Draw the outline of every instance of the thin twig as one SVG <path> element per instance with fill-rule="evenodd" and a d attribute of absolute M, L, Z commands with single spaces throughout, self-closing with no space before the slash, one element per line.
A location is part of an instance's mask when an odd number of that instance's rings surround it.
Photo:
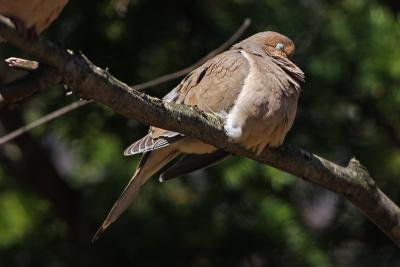
<path fill-rule="evenodd" d="M 8 134 L 0 138 L 0 145 L 1 145 L 29 131 L 50 121 L 67 113 L 87 104 L 93 102 L 93 100 L 81 100 L 72 103 L 48 114 L 35 121 L 15 130 Z"/>
<path fill-rule="evenodd" d="M 192 65 L 176 72 L 165 75 L 150 81 L 130 86 L 137 90 L 142 90 L 147 89 L 166 82 L 184 76 L 211 58 L 225 50 L 240 38 L 240 37 L 251 24 L 251 20 L 247 17 L 242 24 L 236 32 L 226 41 L 217 48 L 213 50 L 204 57 Z M 10 141 L 15 138 L 29 131 L 55 119 L 61 116 L 78 108 L 86 105 L 94 101 L 77 101 L 73 103 L 56 110 L 46 115 L 35 121 L 15 130 L 12 132 L 0 138 L 0 145 Z"/>

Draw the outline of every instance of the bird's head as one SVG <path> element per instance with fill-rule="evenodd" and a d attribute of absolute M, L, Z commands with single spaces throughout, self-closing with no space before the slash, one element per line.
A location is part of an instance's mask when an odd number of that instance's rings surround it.
<path fill-rule="evenodd" d="M 262 32 L 255 34 L 235 45 L 234 47 L 246 49 L 252 52 L 256 52 L 260 49 L 266 53 L 271 56 L 290 58 L 293 56 L 295 49 L 294 43 L 289 38 L 282 34 L 276 32 L 270 31 L 265 31 L 267 32 Z"/>
<path fill-rule="evenodd" d="M 277 56 L 283 56 L 289 58 L 293 56 L 295 50 L 295 46 L 293 42 L 287 37 L 286 36 L 276 32 L 267 31 L 269 32 L 265 32 L 261 33 L 262 39 L 262 41 L 265 46 L 266 52 L 269 54 Z"/>

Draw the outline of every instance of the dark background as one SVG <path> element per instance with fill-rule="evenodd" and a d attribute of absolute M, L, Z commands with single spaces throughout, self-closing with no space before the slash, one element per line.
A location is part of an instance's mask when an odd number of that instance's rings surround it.
<path fill-rule="evenodd" d="M 400 253 L 391 241 L 356 209 L 341 197 L 290 175 L 241 157 L 235 157 L 213 168 L 162 184 L 152 178 L 130 209 L 92 246 L 90 240 L 132 174 L 138 158 L 123 158 L 122 149 L 146 133 L 147 127 L 112 112 L 107 107 L 94 103 L 66 115 L 0 147 L 0 266 L 220 266 L 327 266 L 400 266 Z M 75 51 L 80 50 L 99 66 L 108 67 L 111 73 L 128 84 L 143 82 L 190 65 L 221 44 L 236 30 L 247 16 L 254 21 L 243 37 L 265 30 L 279 31 L 292 38 L 297 46 L 295 61 L 306 73 L 296 120 L 285 141 L 344 165 L 353 155 L 364 164 L 383 191 L 396 202 L 400 204 L 400 17 L 398 1 L 343 0 L 339 1 L 293 0 L 220 0 L 164 1 L 160 0 L 76 1 L 71 0 L 59 18 L 43 35 Z M 37 95 L 7 110 L 1 110 L 0 135 L 34 120 L 55 109 L 77 100 L 76 96 L 65 96 L 64 88 L 58 86 Z M 4 43 L 0 48 L 1 60 L 11 56 L 28 56 Z M 161 96 L 174 87 L 176 80 L 151 89 L 150 94 Z"/>

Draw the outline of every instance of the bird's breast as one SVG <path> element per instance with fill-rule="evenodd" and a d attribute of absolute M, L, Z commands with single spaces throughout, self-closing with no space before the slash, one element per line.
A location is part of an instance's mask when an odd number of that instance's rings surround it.
<path fill-rule="evenodd" d="M 272 62 L 267 59 L 258 57 L 249 53 L 242 51 L 243 56 L 249 61 L 250 68 L 242 89 L 236 100 L 234 105 L 227 116 L 225 126 L 226 133 L 235 141 L 240 143 L 246 147 L 261 152 L 265 146 L 277 146 L 281 144 L 286 134 L 292 125 L 297 108 L 298 93 L 292 86 L 286 77 L 286 73 Z"/>

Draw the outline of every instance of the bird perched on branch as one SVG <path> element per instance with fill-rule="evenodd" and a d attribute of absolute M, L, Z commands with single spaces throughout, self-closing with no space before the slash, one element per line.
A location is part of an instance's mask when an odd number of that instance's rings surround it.
<path fill-rule="evenodd" d="M 304 81 L 304 73 L 290 59 L 293 55 L 295 47 L 292 41 L 287 37 L 281 34 L 271 31 L 258 33 L 232 46 L 231 49 L 216 56 L 208 61 L 185 77 L 180 84 L 164 97 L 164 101 L 187 105 L 196 106 L 202 111 L 215 113 L 224 118 L 224 127 L 226 134 L 232 142 L 236 142 L 259 153 L 266 147 L 275 147 L 281 145 L 286 134 L 293 124 L 297 108 L 297 102 L 300 91 L 300 82 Z M 229 153 L 196 139 L 176 132 L 150 126 L 149 134 L 137 141 L 125 150 L 124 155 L 128 156 L 143 153 L 142 157 L 132 178 L 112 208 L 107 217 L 92 240 L 96 240 L 104 230 L 114 222 L 131 203 L 147 180 L 171 161 L 180 157 L 176 164 L 170 167 L 160 175 L 160 180 L 167 180 L 211 165 L 230 155 Z"/>
<path fill-rule="evenodd" d="M 9 18 L 15 25 L 18 31 L 25 35 L 33 37 L 40 33 L 44 30 L 57 18 L 64 7 L 67 4 L 68 0 L 0 0 L 0 14 Z"/>

